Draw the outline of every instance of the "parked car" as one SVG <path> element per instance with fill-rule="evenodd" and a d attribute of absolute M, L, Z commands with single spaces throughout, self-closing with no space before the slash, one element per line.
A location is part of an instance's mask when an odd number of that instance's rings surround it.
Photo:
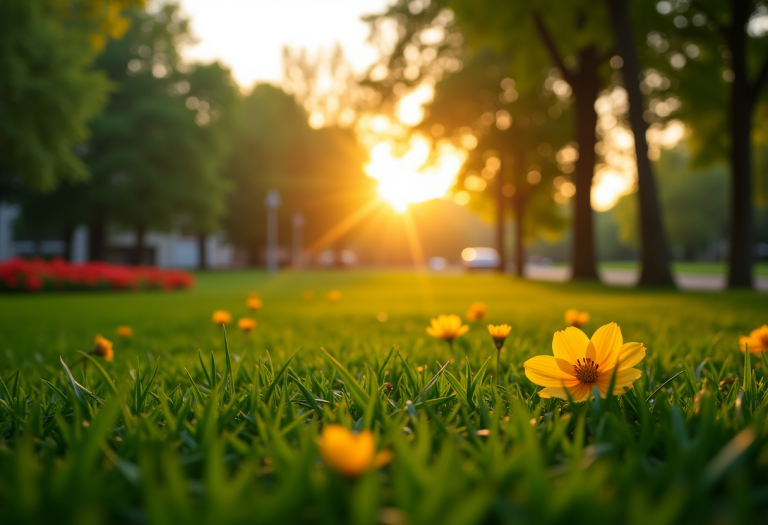
<path fill-rule="evenodd" d="M 468 247 L 463 250 L 461 256 L 464 267 L 468 269 L 485 269 L 498 268 L 500 261 L 500 257 L 498 252 L 496 249 L 488 247 Z"/>

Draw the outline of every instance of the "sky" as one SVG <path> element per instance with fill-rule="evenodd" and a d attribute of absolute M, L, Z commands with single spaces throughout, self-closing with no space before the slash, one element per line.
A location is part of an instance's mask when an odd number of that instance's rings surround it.
<path fill-rule="evenodd" d="M 340 43 L 347 59 L 357 71 L 362 71 L 377 58 L 376 50 L 366 43 L 369 31 L 367 25 L 359 19 L 362 15 L 380 12 L 389 4 L 386 0 L 181 0 L 180 4 L 184 12 L 190 16 L 192 29 L 199 42 L 185 50 L 185 57 L 205 62 L 219 59 L 231 67 L 234 76 L 243 89 L 249 89 L 257 80 L 278 83 L 282 80 L 282 50 L 285 45 L 295 48 L 305 47 L 312 52 L 322 49 L 331 49 L 336 42 Z"/>

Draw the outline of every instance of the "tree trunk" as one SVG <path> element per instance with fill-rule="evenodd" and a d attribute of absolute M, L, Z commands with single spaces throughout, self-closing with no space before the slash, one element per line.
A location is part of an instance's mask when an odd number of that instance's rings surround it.
<path fill-rule="evenodd" d="M 206 241 L 207 235 L 200 233 L 197 237 L 198 250 L 199 270 L 207 270 L 208 266 L 206 245 Z"/>
<path fill-rule="evenodd" d="M 579 146 L 579 156 L 575 166 L 574 230 L 572 242 L 572 279 L 598 279 L 596 268 L 593 216 L 591 201 L 591 190 L 596 159 L 595 146 L 597 142 L 596 135 L 597 114 L 594 106 L 600 87 L 598 71 L 599 62 L 594 48 L 590 46 L 579 51 L 579 70 L 573 78 L 572 88 L 575 100 L 575 117 L 576 139 Z"/>
<path fill-rule="evenodd" d="M 623 63 L 621 68 L 629 103 L 629 119 L 634 138 L 637 169 L 641 243 L 641 273 L 638 285 L 643 286 L 675 286 L 670 269 L 670 254 L 662 222 L 654 176 L 648 154 L 648 146 L 646 136 L 648 126 L 643 117 L 643 100 L 640 88 L 640 66 L 635 47 L 627 0 L 608 0 L 608 4 L 615 44 Z"/>
<path fill-rule="evenodd" d="M 518 190 L 514 197 L 515 233 L 515 274 L 521 277 L 525 277 L 524 263 L 525 265 L 525 249 L 524 245 L 525 229 L 525 211 L 526 201 L 522 192 Z"/>
<path fill-rule="evenodd" d="M 135 265 L 140 266 L 144 265 L 145 261 L 145 254 L 146 248 L 145 244 L 146 240 L 146 228 L 143 223 L 139 223 L 136 228 L 136 232 L 134 260 Z"/>
<path fill-rule="evenodd" d="M 597 279 L 594 239 L 593 212 L 591 205 L 591 189 L 596 157 L 595 153 L 597 114 L 594 107 L 601 85 L 598 69 L 601 61 L 594 46 L 589 46 L 577 49 L 578 65 L 575 69 L 567 67 L 547 26 L 540 12 L 534 10 L 533 21 L 542 44 L 547 50 L 554 64 L 560 71 L 572 88 L 575 108 L 575 137 L 579 147 L 579 157 L 576 161 L 574 179 L 576 190 L 574 201 L 574 215 L 572 257 L 572 279 Z M 582 12 L 574 21 L 578 30 L 582 29 L 586 22 L 586 16 Z"/>
<path fill-rule="evenodd" d="M 104 261 L 106 258 L 106 218 L 102 212 L 97 211 L 90 223 L 88 227 L 88 259 L 91 261 Z"/>
<path fill-rule="evenodd" d="M 261 253 L 263 248 L 263 245 L 257 242 L 252 242 L 248 247 L 248 262 L 249 266 L 254 267 L 260 266 L 262 263 Z"/>
<path fill-rule="evenodd" d="M 506 272 L 506 263 L 507 263 L 505 238 L 506 200 L 503 193 L 504 177 L 503 178 L 504 169 L 503 165 L 496 177 L 496 247 L 499 254 L 499 265 L 497 269 L 500 273 Z"/>
<path fill-rule="evenodd" d="M 753 101 L 750 96 L 748 85 L 746 57 L 746 24 L 749 19 L 750 6 L 745 1 L 731 0 L 732 20 L 729 40 L 731 56 L 731 68 L 735 77 L 731 85 L 729 114 L 731 182 L 731 206 L 730 213 L 728 288 L 753 287 L 752 227 L 752 171 L 751 148 L 751 124 L 753 108 Z"/>
<path fill-rule="evenodd" d="M 514 220 L 514 257 L 515 275 L 521 277 L 525 277 L 525 218 L 527 199 L 527 194 L 523 189 L 526 182 L 526 161 L 524 153 L 521 151 L 513 157 L 505 159 L 505 164 L 510 173 L 509 179 L 515 181 L 515 191 L 511 198 L 511 203 Z"/>
<path fill-rule="evenodd" d="M 65 261 L 72 262 L 73 255 L 72 251 L 73 243 L 74 228 L 70 226 L 71 227 L 65 227 L 62 232 L 63 243 L 64 247 L 62 256 Z"/>

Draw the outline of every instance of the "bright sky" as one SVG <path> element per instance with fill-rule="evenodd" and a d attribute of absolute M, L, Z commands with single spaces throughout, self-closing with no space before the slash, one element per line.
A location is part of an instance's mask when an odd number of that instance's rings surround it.
<path fill-rule="evenodd" d="M 347 58 L 356 70 L 362 71 L 376 59 L 376 50 L 365 42 L 369 33 L 367 25 L 359 19 L 363 15 L 384 11 L 388 2 L 384 0 L 179 0 L 182 8 L 192 21 L 192 30 L 199 40 L 198 44 L 186 50 L 187 58 L 203 61 L 221 60 L 230 66 L 236 79 L 246 89 L 257 81 L 281 82 L 282 78 L 282 48 L 287 46 L 315 51 L 319 49 L 331 49 L 336 42 L 340 43 Z"/>

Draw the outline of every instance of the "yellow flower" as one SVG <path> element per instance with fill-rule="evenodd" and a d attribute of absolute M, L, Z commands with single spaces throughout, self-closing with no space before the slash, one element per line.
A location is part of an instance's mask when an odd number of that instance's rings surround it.
<path fill-rule="evenodd" d="M 488 329 L 489 333 L 493 339 L 495 344 L 496 344 L 497 348 L 501 348 L 511 331 L 511 326 L 506 324 L 496 325 L 489 324 Z"/>
<path fill-rule="evenodd" d="M 238 328 L 244 332 L 248 333 L 255 328 L 257 324 L 255 320 L 250 318 L 242 318 L 238 320 Z"/>
<path fill-rule="evenodd" d="M 251 298 L 247 299 L 246 304 L 247 308 L 254 312 L 259 310 L 261 309 L 263 304 L 261 300 L 257 297 L 249 297 Z"/>
<path fill-rule="evenodd" d="M 590 318 L 590 314 L 587 312 L 580 312 L 576 309 L 570 309 L 565 312 L 565 320 L 568 325 L 579 328 L 589 322 Z"/>
<path fill-rule="evenodd" d="M 478 321 L 483 319 L 487 314 L 487 308 L 485 304 L 481 302 L 474 302 L 471 306 L 467 313 L 467 318 L 471 321 Z"/>
<path fill-rule="evenodd" d="M 440 338 L 450 342 L 454 339 L 466 333 L 469 329 L 469 325 L 462 325 L 462 319 L 456 314 L 446 315 L 441 314 L 436 318 L 431 319 L 431 326 L 426 328 L 427 333 L 433 337 Z"/>
<path fill-rule="evenodd" d="M 113 361 L 114 356 L 113 347 L 113 343 L 100 335 L 95 336 L 95 347 L 90 353 L 94 355 L 98 355 L 102 357 L 105 361 L 109 362 Z"/>
<path fill-rule="evenodd" d="M 213 322 L 218 325 L 225 325 L 231 323 L 232 317 L 230 313 L 226 311 L 222 310 L 217 310 L 213 313 L 212 318 Z"/>
<path fill-rule="evenodd" d="M 133 335 L 133 331 L 132 327 L 128 326 L 118 326 L 116 330 L 118 336 L 125 338 L 131 337 Z"/>
<path fill-rule="evenodd" d="M 328 292 L 327 296 L 327 300 L 332 303 L 338 302 L 341 298 L 341 292 L 337 290 L 333 290 Z"/>
<path fill-rule="evenodd" d="M 326 426 L 323 430 L 319 446 L 320 455 L 326 463 L 347 477 L 356 477 L 373 468 L 378 468 L 386 464 L 391 460 L 392 454 L 387 450 L 376 453 L 373 433 L 367 429 L 358 434 L 354 434 L 341 425 L 332 424 Z"/>
<path fill-rule="evenodd" d="M 768 325 L 764 325 L 759 328 L 752 331 L 749 336 L 741 336 L 739 342 L 741 351 L 744 352 L 747 348 L 751 354 L 753 353 L 768 352 Z"/>
<path fill-rule="evenodd" d="M 568 399 L 568 393 L 576 402 L 588 399 L 595 385 L 599 390 L 602 398 L 606 397 L 614 369 L 618 366 L 613 394 L 620 395 L 632 387 L 632 383 L 640 377 L 641 371 L 632 367 L 640 362 L 645 356 L 646 349 L 643 344 L 634 342 L 624 344 L 619 326 L 613 322 L 598 329 L 590 339 L 578 328 L 570 327 L 555 333 L 552 345 L 554 356 L 537 356 L 524 363 L 525 373 L 530 381 L 545 388 L 539 392 L 539 397 Z"/>

